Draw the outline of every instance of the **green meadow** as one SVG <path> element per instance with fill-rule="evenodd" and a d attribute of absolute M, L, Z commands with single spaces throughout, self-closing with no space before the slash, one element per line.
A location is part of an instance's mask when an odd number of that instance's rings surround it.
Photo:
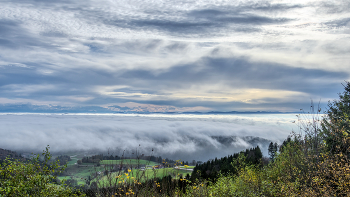
<path fill-rule="evenodd" d="M 147 180 L 155 178 L 161 178 L 169 175 L 173 177 L 174 179 L 178 179 L 192 173 L 192 171 L 188 171 L 180 169 L 170 168 L 164 168 L 160 169 L 148 169 L 144 170 L 136 169 L 129 171 L 128 173 L 124 172 L 115 172 L 108 175 L 102 175 L 97 177 L 93 180 L 91 181 L 95 181 L 101 186 L 111 186 L 116 185 L 127 182 L 130 183 L 137 181 L 138 182 L 144 182 Z"/>
<path fill-rule="evenodd" d="M 121 160 L 104 160 L 99 163 L 102 165 L 111 165 L 115 164 L 132 165 L 148 165 L 153 166 L 158 165 L 158 163 L 151 161 L 139 159 L 140 160 L 136 159 L 123 159 Z"/>
<path fill-rule="evenodd" d="M 170 168 L 154 169 L 150 169 L 155 166 L 160 164 L 152 161 L 137 159 L 133 159 L 111 160 L 101 160 L 99 166 L 93 163 L 83 163 L 78 166 L 77 161 L 82 157 L 78 155 L 73 155 L 68 163 L 63 175 L 57 177 L 60 181 L 64 180 L 68 180 L 72 179 L 77 181 L 77 185 L 85 185 L 90 176 L 91 182 L 95 181 L 102 185 L 106 184 L 110 182 L 111 177 L 114 177 L 113 184 L 115 181 L 124 181 L 132 178 L 142 182 L 146 180 L 151 179 L 156 177 L 159 178 L 170 175 L 175 179 L 179 178 L 180 175 L 185 176 L 192 173 L 192 171 L 186 171 L 182 165 L 179 169 Z M 146 170 L 134 169 L 127 176 L 124 171 L 113 172 L 108 175 L 104 175 L 105 170 L 111 171 L 114 165 L 122 165 L 130 169 L 134 168 L 138 165 L 146 165 Z M 196 166 L 188 166 L 187 169 L 192 169 Z M 122 175 L 117 180 L 115 177 L 120 176 L 118 175 Z"/>

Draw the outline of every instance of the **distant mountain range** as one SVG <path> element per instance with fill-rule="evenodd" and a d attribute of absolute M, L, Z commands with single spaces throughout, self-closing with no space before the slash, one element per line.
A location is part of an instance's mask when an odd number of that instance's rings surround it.
<path fill-rule="evenodd" d="M 21 104 L 0 104 L 0 113 L 109 113 L 114 114 L 112 113 L 119 114 L 149 114 L 153 113 L 166 114 L 249 114 L 256 113 L 265 114 L 288 113 L 300 113 L 298 112 L 290 112 L 268 111 L 227 111 L 229 112 L 221 111 L 210 111 L 206 112 L 192 111 L 178 112 L 170 111 L 154 112 L 147 108 L 137 107 L 133 108 L 113 106 L 110 106 L 106 108 L 98 106 L 70 106 L 48 105 L 43 105 Z"/>

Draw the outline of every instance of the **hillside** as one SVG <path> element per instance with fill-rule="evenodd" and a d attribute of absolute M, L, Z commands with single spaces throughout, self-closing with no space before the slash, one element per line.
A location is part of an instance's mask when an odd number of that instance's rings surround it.
<path fill-rule="evenodd" d="M 14 151 L 4 149 L 0 148 L 0 160 L 3 160 L 7 158 L 8 157 L 12 159 L 18 159 L 22 160 L 24 159 L 21 155 Z"/>

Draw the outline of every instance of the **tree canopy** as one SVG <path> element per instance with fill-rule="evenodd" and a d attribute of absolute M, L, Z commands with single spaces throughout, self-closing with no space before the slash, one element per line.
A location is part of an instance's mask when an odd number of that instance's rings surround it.
<path fill-rule="evenodd" d="M 20 160 L 7 158 L 0 166 L 0 196 L 14 197 L 21 196 L 63 196 L 61 197 L 70 196 L 86 196 L 79 191 L 61 184 L 57 184 L 57 177 L 53 174 L 58 173 L 65 169 L 63 167 L 59 166 L 57 161 L 50 163 L 51 155 L 49 152 L 49 147 L 46 147 L 46 150 L 40 155 L 45 159 L 41 162 L 39 154 L 34 157 L 30 160 L 26 161 L 22 161 Z"/>

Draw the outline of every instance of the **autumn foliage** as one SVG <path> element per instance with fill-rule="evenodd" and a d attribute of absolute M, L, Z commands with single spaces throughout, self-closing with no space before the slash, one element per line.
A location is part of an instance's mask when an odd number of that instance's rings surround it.
<path fill-rule="evenodd" d="M 216 183 L 202 187 L 207 192 L 201 192 L 213 196 L 350 196 L 350 123 L 349 119 L 350 113 L 350 84 L 348 81 L 345 86 L 345 91 L 338 96 L 341 99 L 329 102 L 327 110 L 323 117 L 320 113 L 321 109 L 315 109 L 313 103 L 311 106 L 311 112 L 300 114 L 296 123 L 299 128 L 299 132 L 292 135 L 280 146 L 279 150 L 270 161 L 268 165 L 261 167 L 257 165 L 249 165 L 241 164 L 237 175 L 229 176 L 221 176 Z M 189 190 L 189 196 L 194 196 L 192 190 Z M 239 161 L 244 161 L 244 158 L 238 158 Z"/>

